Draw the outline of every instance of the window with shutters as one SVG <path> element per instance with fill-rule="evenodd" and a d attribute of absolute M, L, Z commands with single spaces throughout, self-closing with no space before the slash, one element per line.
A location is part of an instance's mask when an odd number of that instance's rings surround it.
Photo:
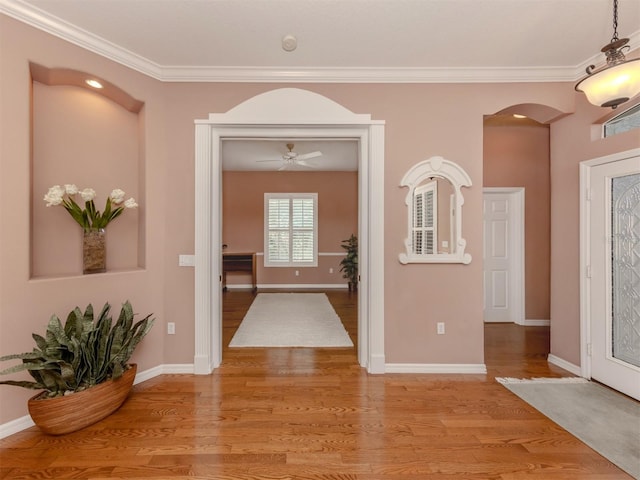
<path fill-rule="evenodd" d="M 437 182 L 430 182 L 415 188 L 413 202 L 413 216 L 412 235 L 413 253 L 418 255 L 425 254 L 436 254 L 437 236 Z"/>
<path fill-rule="evenodd" d="M 266 267 L 277 267 L 306 266 L 313 267 L 317 266 L 317 193 L 265 193 L 265 223 L 264 262 Z"/>

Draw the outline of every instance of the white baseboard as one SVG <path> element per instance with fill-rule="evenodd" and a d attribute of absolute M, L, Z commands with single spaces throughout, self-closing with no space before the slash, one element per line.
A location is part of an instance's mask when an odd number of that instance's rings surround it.
<path fill-rule="evenodd" d="M 14 434 L 31 427 L 35 425 L 33 421 L 29 415 L 24 416 L 0 425 L 0 439 L 7 437 Z"/>
<path fill-rule="evenodd" d="M 291 290 L 296 289 L 348 289 L 348 284 L 259 284 L 256 286 L 260 289 L 287 289 Z M 254 287 L 250 284 L 227 284 L 226 286 L 228 290 L 239 289 L 250 289 Z"/>
<path fill-rule="evenodd" d="M 194 374 L 194 364 L 163 364 L 137 373 L 133 383 L 135 385 L 163 374 Z M 27 415 L 0 425 L 0 439 L 12 435 L 35 425 L 30 416 Z"/>
<path fill-rule="evenodd" d="M 379 354 L 375 355 L 372 355 L 370 364 L 368 366 L 368 372 L 371 374 L 384 374 L 386 369 L 385 358 L 384 354 Z"/>
<path fill-rule="evenodd" d="M 485 364 L 385 364 L 385 373 L 402 373 L 425 374 L 486 374 L 487 372 Z"/>
<path fill-rule="evenodd" d="M 194 364 L 163 364 L 137 373 L 134 382 L 135 385 L 163 374 L 194 374 Z"/>
<path fill-rule="evenodd" d="M 550 320 L 540 319 L 526 319 L 522 322 L 514 322 L 510 320 L 485 320 L 484 323 L 490 324 L 494 324 L 515 323 L 516 325 L 529 326 L 550 326 Z"/>
<path fill-rule="evenodd" d="M 548 358 L 548 362 L 559 367 L 564 369 L 577 376 L 581 376 L 581 367 L 571 363 L 556 356 L 549 353 Z"/>
<path fill-rule="evenodd" d="M 550 326 L 550 320 L 548 319 L 525 319 L 523 326 Z"/>

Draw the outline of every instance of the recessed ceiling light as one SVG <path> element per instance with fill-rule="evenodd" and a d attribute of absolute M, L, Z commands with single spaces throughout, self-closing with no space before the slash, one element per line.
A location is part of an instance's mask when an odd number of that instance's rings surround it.
<path fill-rule="evenodd" d="M 513 114 L 514 119 L 515 118 L 521 119 L 528 118 L 525 115 L 517 114 Z"/>
<path fill-rule="evenodd" d="M 85 81 L 85 83 L 94 88 L 98 89 L 102 89 L 103 87 L 103 85 L 101 83 L 94 79 L 89 79 Z"/>

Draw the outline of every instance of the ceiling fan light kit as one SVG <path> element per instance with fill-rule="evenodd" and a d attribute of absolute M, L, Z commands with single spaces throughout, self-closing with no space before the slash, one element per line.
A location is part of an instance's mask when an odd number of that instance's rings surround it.
<path fill-rule="evenodd" d="M 611 41 L 601 49 L 606 58 L 606 65 L 598 69 L 593 64 L 586 68 L 587 76 L 578 82 L 575 86 L 575 90 L 585 93 L 590 103 L 598 106 L 615 108 L 619 105 L 627 101 L 640 93 L 640 59 L 626 60 L 623 50 L 629 50 L 628 38 L 619 39 L 617 31 L 618 21 L 618 0 L 614 0 L 613 23 L 614 32 Z"/>

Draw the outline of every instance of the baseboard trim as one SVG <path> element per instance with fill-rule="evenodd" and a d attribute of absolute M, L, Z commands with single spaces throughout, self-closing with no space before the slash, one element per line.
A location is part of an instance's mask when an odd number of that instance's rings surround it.
<path fill-rule="evenodd" d="M 550 320 L 546 319 L 526 319 L 522 322 L 514 322 L 511 320 L 485 320 L 484 323 L 489 324 L 513 324 L 525 326 L 550 326 Z"/>
<path fill-rule="evenodd" d="M 258 289 L 288 289 L 292 290 L 299 289 L 348 289 L 348 284 L 257 284 Z M 250 289 L 254 286 L 250 284 L 227 284 L 226 286 L 228 290 L 239 289 Z"/>
<path fill-rule="evenodd" d="M 550 326 L 550 320 L 548 319 L 525 319 L 523 325 L 526 326 Z"/>
<path fill-rule="evenodd" d="M 24 416 L 0 425 L 0 440 L 14 434 L 18 433 L 35 425 L 33 421 L 29 415 Z"/>
<path fill-rule="evenodd" d="M 564 369 L 577 376 L 581 376 L 581 367 L 571 363 L 563 359 L 551 354 L 549 354 L 547 359 L 549 363 L 550 363 Z"/>
<path fill-rule="evenodd" d="M 163 374 L 194 374 L 194 364 L 163 364 L 137 373 L 133 384 L 135 385 Z M 0 425 L 0 439 L 2 439 L 31 427 L 35 425 L 30 416 L 27 415 Z"/>
<path fill-rule="evenodd" d="M 385 373 L 402 373 L 425 374 L 487 374 L 486 364 L 399 364 L 385 364 Z"/>
<path fill-rule="evenodd" d="M 146 370 L 141 372 L 137 373 L 134 382 L 135 385 L 163 374 L 194 374 L 194 364 L 163 364 Z"/>
<path fill-rule="evenodd" d="M 385 358 L 386 357 L 382 354 L 378 355 L 372 355 L 370 365 L 368 365 L 368 372 L 371 374 L 384 374 L 386 369 Z"/>

